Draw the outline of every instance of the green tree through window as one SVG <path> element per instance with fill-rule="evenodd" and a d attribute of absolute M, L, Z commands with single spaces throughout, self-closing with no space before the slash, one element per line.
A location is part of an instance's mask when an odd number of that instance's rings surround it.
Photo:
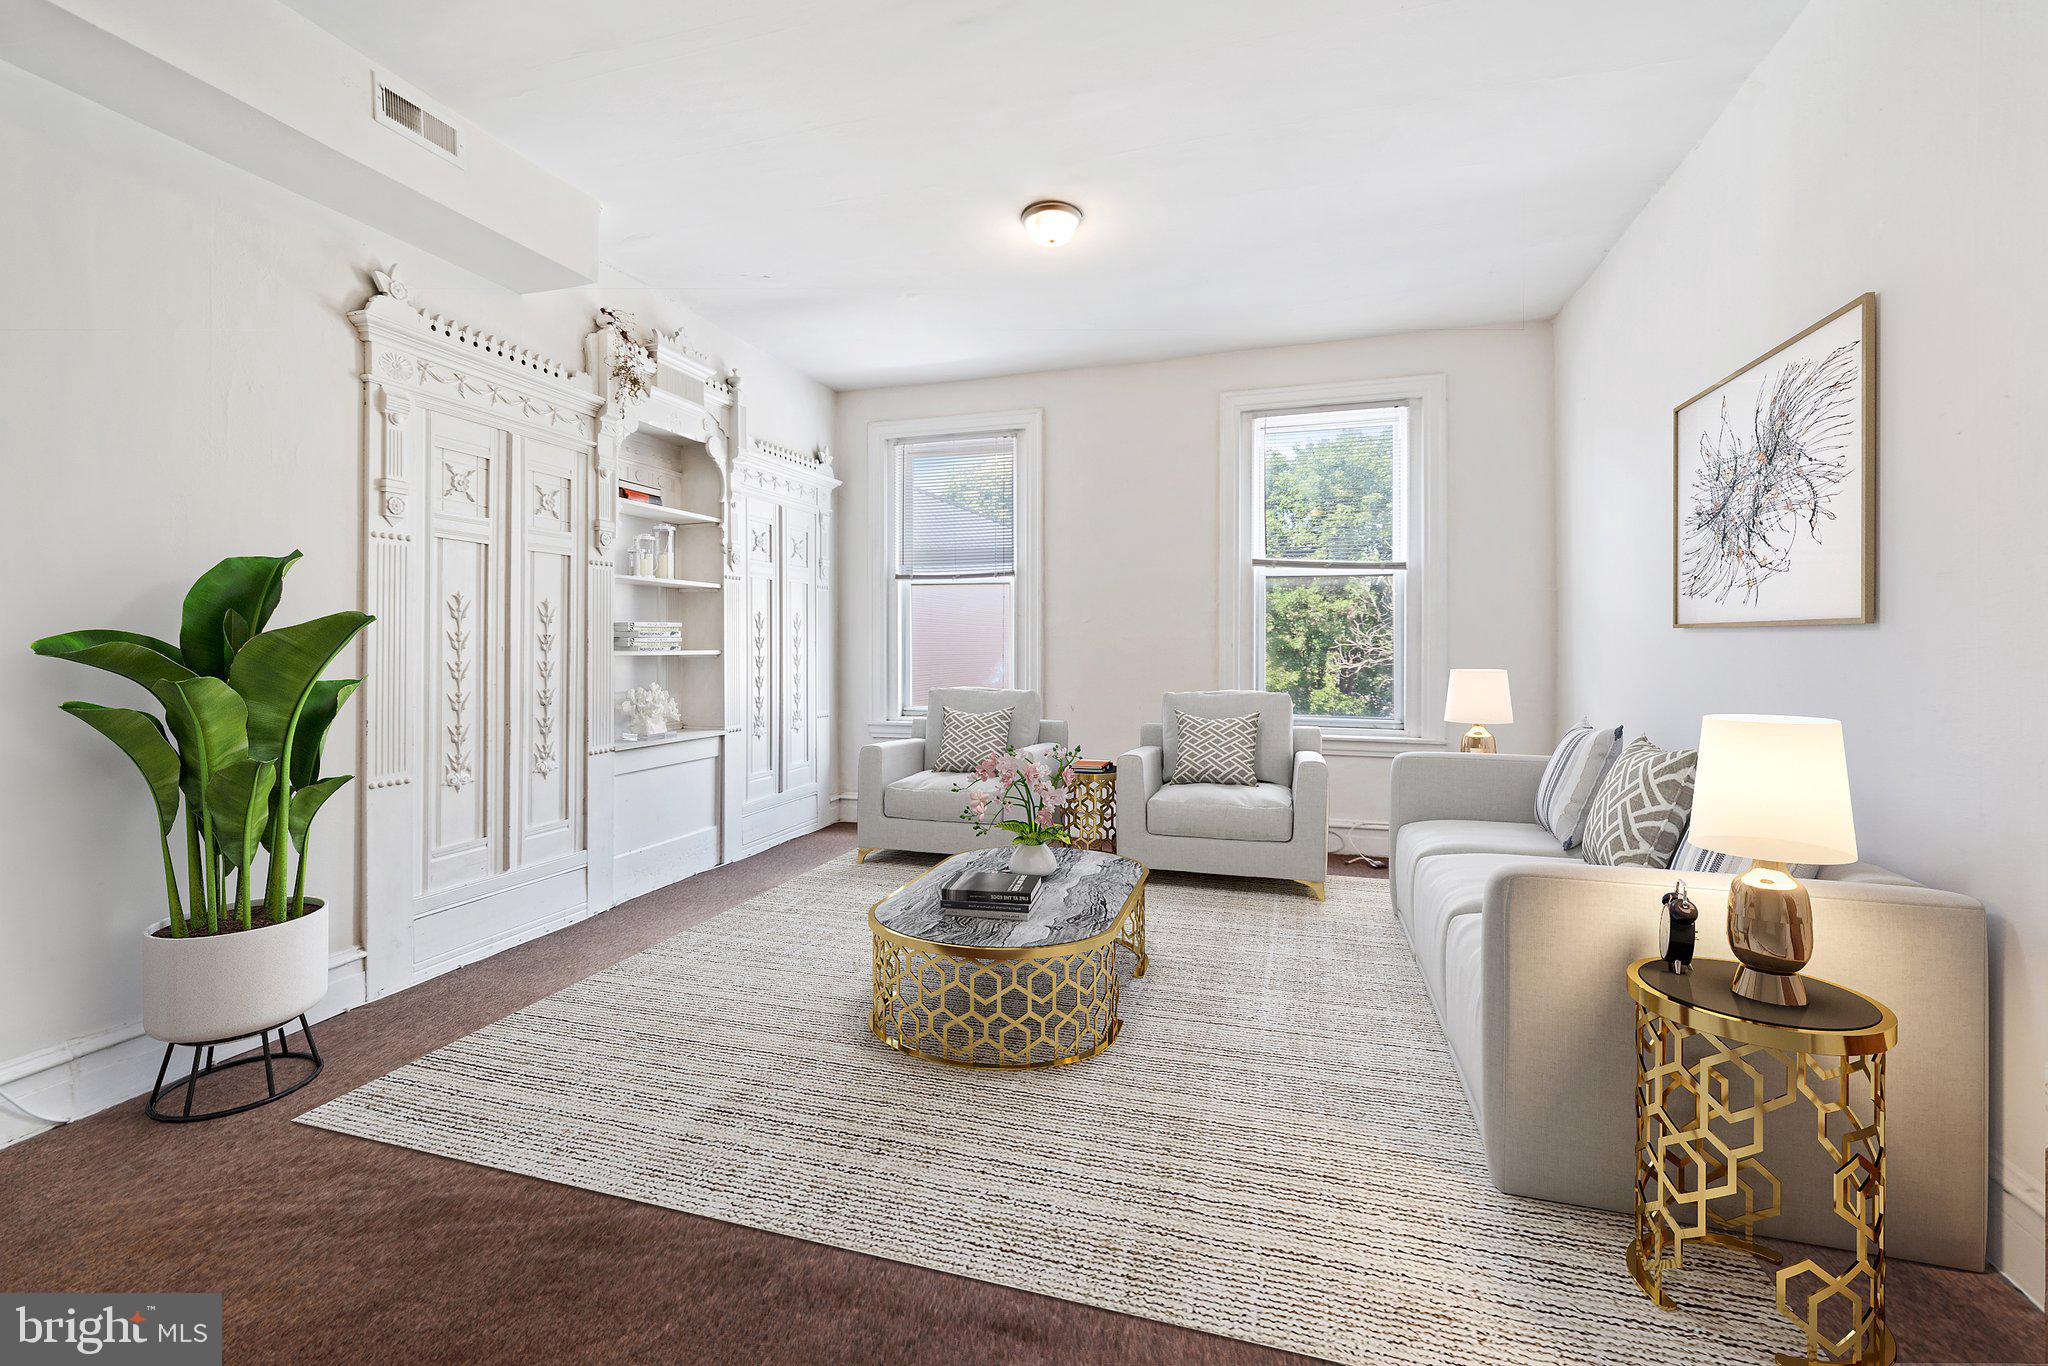
<path fill-rule="evenodd" d="M 1307 415 L 1261 424 L 1263 554 L 1259 560 L 1264 589 L 1265 687 L 1290 694 L 1299 715 L 1398 721 L 1395 692 L 1400 490 L 1397 474 L 1404 432 L 1392 409 L 1370 413 Z M 1291 570 L 1289 561 L 1315 564 Z"/>

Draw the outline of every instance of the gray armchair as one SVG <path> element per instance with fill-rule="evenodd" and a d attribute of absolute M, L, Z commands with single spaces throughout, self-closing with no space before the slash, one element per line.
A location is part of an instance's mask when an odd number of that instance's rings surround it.
<path fill-rule="evenodd" d="M 1042 701 L 1036 692 L 972 688 L 932 689 L 926 719 L 912 720 L 912 737 L 868 744 L 860 750 L 857 772 L 857 860 L 883 849 L 953 854 L 1010 839 L 1002 831 L 982 837 L 962 815 L 973 780 L 972 773 L 934 770 L 942 739 L 937 730 L 945 707 L 973 713 L 1012 708 L 1010 744 L 1021 752 L 1068 743 L 1067 722 L 1042 719 Z"/>
<path fill-rule="evenodd" d="M 1302 884 L 1319 900 L 1324 897 L 1327 862 L 1328 780 L 1319 727 L 1294 725 L 1291 700 L 1284 692 L 1218 691 L 1165 694 L 1161 721 L 1142 726 L 1139 746 L 1120 757 L 1116 780 L 1118 852 L 1156 869 L 1284 879 Z M 1255 711 L 1260 717 L 1256 785 L 1179 784 L 1166 781 L 1178 757 L 1178 738 L 1173 728 L 1176 709 L 1196 716 L 1242 716 Z"/>

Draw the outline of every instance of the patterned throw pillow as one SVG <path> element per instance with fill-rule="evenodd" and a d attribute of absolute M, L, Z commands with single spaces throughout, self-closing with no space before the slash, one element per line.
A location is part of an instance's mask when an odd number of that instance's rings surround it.
<path fill-rule="evenodd" d="M 1622 750 L 1590 802 L 1585 816 L 1583 858 L 1590 865 L 1666 868 L 1671 863 L 1689 819 L 1697 760 L 1696 750 L 1662 751 L 1646 738 L 1638 738 Z"/>
<path fill-rule="evenodd" d="M 972 713 L 942 707 L 941 745 L 933 770 L 945 772 L 970 772 L 985 758 L 1002 752 L 1008 745 L 1013 708 L 983 713 Z"/>
<path fill-rule="evenodd" d="M 1258 781 L 1256 766 L 1259 716 L 1255 713 L 1240 717 L 1220 718 L 1203 717 L 1176 710 L 1175 717 L 1179 743 L 1176 769 L 1167 781 L 1178 784 L 1255 785 Z"/>
<path fill-rule="evenodd" d="M 1535 805 L 1535 821 L 1560 840 L 1561 849 L 1570 850 L 1579 845 L 1588 804 L 1617 753 L 1623 731 L 1619 726 L 1609 729 L 1582 723 L 1565 734 L 1550 759 L 1540 782 Z"/>

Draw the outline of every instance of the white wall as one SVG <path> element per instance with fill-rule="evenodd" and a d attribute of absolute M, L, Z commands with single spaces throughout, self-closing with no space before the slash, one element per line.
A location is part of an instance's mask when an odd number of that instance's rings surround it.
<path fill-rule="evenodd" d="M 1447 376 L 1450 545 L 1448 583 L 1450 665 L 1502 666 L 1511 670 L 1518 723 L 1497 729 L 1504 750 L 1547 750 L 1552 742 L 1554 654 L 1550 337 L 1548 324 L 1536 323 L 1226 353 L 1196 358 L 844 393 L 840 396 L 835 451 L 841 477 L 839 711 L 842 786 L 851 787 L 859 748 L 883 705 L 873 695 L 873 650 L 886 648 L 885 625 L 873 588 L 877 547 L 866 432 L 872 421 L 1031 408 L 1044 410 L 1044 684 L 1048 714 L 1071 721 L 1075 741 L 1090 755 L 1114 755 L 1137 741 L 1138 725 L 1157 718 L 1162 691 L 1220 684 L 1217 632 L 1219 396 L 1237 389 L 1439 373 Z M 1332 824 L 1360 823 L 1356 848 L 1384 849 L 1388 759 L 1332 755 Z"/>
<path fill-rule="evenodd" d="M 2048 7 L 2029 0 L 1816 0 L 1557 319 L 1562 711 L 1618 718 L 1671 744 L 1691 743 L 1706 711 L 1817 713 L 1845 720 L 1863 856 L 1982 899 L 1992 915 L 1994 1070 L 1994 1259 L 2040 1299 L 2045 974 L 2048 970 L 2048 879 L 2040 817 L 2048 744 L 2042 716 L 2048 647 L 2039 604 L 2048 561 L 2043 365 L 2048 362 L 2048 107 Z M 1866 627 L 1680 631 L 1670 627 L 1671 407 L 1867 289 L 1880 295 L 1879 622 Z M 1894 1065 L 1914 1066 L 1910 1018 Z"/>
<path fill-rule="evenodd" d="M 12 514 L 0 546 L 0 689 L 9 717 L 0 734 L 0 861 L 11 881 L 0 911 L 0 1080 L 10 1094 L 50 1114 L 120 1098 L 139 1040 L 138 935 L 163 911 L 161 874 L 146 796 L 137 776 L 113 747 L 55 709 L 67 697 L 142 706 L 143 694 L 120 679 L 29 655 L 28 641 L 67 628 L 117 626 L 175 638 L 178 606 L 190 581 L 223 555 L 303 549 L 278 618 L 286 622 L 359 605 L 359 346 L 344 313 L 368 296 L 367 265 L 397 260 L 428 308 L 481 325 L 577 366 L 597 302 L 635 309 L 643 325 L 687 326 L 692 343 L 745 372 L 744 396 L 756 434 L 804 448 L 830 440 L 831 392 L 658 298 L 617 286 L 520 298 L 3 64 L 0 68 L 0 183 L 16 187 L 0 207 L 0 410 L 8 415 L 0 452 Z M 321 817 L 311 858 L 315 891 L 353 906 L 353 802 L 336 802 Z M 354 772 L 354 727 L 339 727 L 329 747 L 330 771 Z M 335 950 L 354 947 L 358 928 L 348 914 L 337 918 Z M 69 1067 L 71 1053 L 113 1050 Z M 0 1107 L 0 1142 L 16 1131 Z"/>

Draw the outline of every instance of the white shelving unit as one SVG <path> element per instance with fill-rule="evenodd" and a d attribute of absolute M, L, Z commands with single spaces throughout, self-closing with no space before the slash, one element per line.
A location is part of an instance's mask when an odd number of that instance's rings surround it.
<path fill-rule="evenodd" d="M 615 582 L 686 591 L 719 591 L 722 586 L 717 582 L 694 580 L 647 575 L 615 574 Z"/>
<path fill-rule="evenodd" d="M 721 739 L 724 733 L 721 729 L 685 729 L 640 739 L 620 739 L 615 742 L 617 749 L 632 750 L 651 748 L 696 740 Z"/>
<path fill-rule="evenodd" d="M 620 497 L 618 504 L 620 515 L 636 517 L 652 521 L 701 526 L 718 526 L 723 520 L 717 516 Z"/>

